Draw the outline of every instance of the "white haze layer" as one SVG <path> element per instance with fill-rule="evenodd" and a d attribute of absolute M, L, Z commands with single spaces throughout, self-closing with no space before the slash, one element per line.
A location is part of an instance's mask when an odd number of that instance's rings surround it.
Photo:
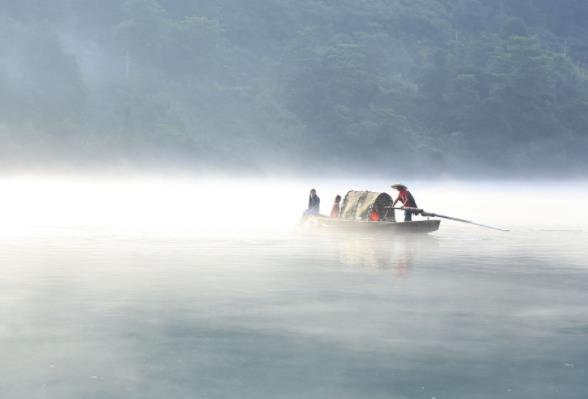
<path fill-rule="evenodd" d="M 96 226 L 132 230 L 188 230 L 217 232 L 281 230 L 294 228 L 306 206 L 308 191 L 315 187 L 321 198 L 321 213 L 328 214 L 336 193 L 343 195 L 350 189 L 384 191 L 397 195 L 389 186 L 396 181 L 348 179 L 333 180 L 273 179 L 212 179 L 151 177 L 117 178 L 14 177 L 0 179 L 0 192 L 2 204 L 0 208 L 1 232 L 7 234 L 30 231 L 31 228 Z M 428 211 L 512 229 L 530 228 L 537 229 L 584 229 L 588 222 L 584 207 L 588 202 L 588 184 L 584 182 L 511 182 L 405 181 L 414 195 L 420 207 Z"/>
<path fill-rule="evenodd" d="M 296 228 L 311 186 L 317 189 L 327 214 L 334 196 L 349 189 L 387 190 L 392 181 L 273 179 L 264 180 L 161 178 L 27 178 L 1 179 L 0 252 L 0 398 L 120 398 L 131 399 L 196 398 L 292 399 L 359 398 L 545 399 L 587 397 L 588 277 L 584 206 L 588 197 L 587 184 L 423 181 L 406 181 L 421 208 L 512 229 L 507 233 L 444 221 L 439 232 L 430 235 L 408 236 L 324 233 Z"/>

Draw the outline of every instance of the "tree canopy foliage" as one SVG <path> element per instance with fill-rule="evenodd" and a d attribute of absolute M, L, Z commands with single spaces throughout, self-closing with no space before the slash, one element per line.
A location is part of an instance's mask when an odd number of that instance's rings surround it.
<path fill-rule="evenodd" d="M 485 174 L 518 176 L 555 174 L 582 175 L 588 169 L 588 5 L 584 0 L 298 0 L 103 0 L 99 2 L 25 0 L 17 2 L 3 0 L 0 18 L 0 134 L 4 165 L 55 160 L 81 165 L 86 162 L 186 166 L 192 168 L 303 170 L 331 172 L 368 169 L 391 173 L 436 176 L 443 173 L 473 176 Z"/>

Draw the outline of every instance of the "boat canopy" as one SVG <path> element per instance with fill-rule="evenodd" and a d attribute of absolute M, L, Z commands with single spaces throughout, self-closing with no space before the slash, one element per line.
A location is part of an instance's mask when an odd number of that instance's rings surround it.
<path fill-rule="evenodd" d="M 367 191 L 349 191 L 344 198 L 341 210 L 340 217 L 344 219 L 363 220 L 367 220 L 370 212 L 374 210 L 378 212 L 383 220 L 395 221 L 394 212 L 391 208 L 393 204 L 393 200 L 389 194 Z"/>

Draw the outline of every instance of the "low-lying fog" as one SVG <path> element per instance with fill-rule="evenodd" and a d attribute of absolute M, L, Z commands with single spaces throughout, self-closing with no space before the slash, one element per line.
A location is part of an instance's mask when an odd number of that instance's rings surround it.
<path fill-rule="evenodd" d="M 397 181 L 350 179 L 331 180 L 273 179 L 262 180 L 244 179 L 189 179 L 156 177 L 158 178 L 100 178 L 88 180 L 72 178 L 5 178 L 0 180 L 2 230 L 9 233 L 33 227 L 72 227 L 109 226 L 115 229 L 137 228 L 176 229 L 225 232 L 236 231 L 259 231 L 294 228 L 307 204 L 309 188 L 316 188 L 321 199 L 321 213 L 328 214 L 336 194 L 344 195 L 349 189 L 362 190 L 386 191 L 395 196 L 395 191 L 389 186 Z M 588 203 L 588 182 L 553 182 L 529 183 L 520 181 L 508 182 L 405 181 L 420 206 L 428 211 L 512 228 L 571 229 L 586 228 L 588 220 L 584 205 Z"/>
<path fill-rule="evenodd" d="M 310 188 L 316 188 L 322 200 L 322 213 L 328 213 L 334 196 L 355 188 L 391 192 L 392 180 L 287 180 L 119 178 L 85 180 L 69 178 L 1 178 L 0 243 L 0 385 L 6 398 L 259 398 L 583 398 L 588 390 L 588 312 L 587 219 L 588 185 L 583 183 L 404 181 L 425 210 L 511 229 L 508 234 L 443 220 L 439 232 L 424 236 L 340 234 L 301 229 L 298 225 Z"/>

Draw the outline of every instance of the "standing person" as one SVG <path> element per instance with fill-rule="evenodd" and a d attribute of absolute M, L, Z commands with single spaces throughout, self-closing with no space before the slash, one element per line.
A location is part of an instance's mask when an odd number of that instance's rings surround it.
<path fill-rule="evenodd" d="M 341 199 L 342 199 L 340 195 L 337 195 L 335 198 L 330 215 L 331 218 L 338 218 L 340 215 L 340 205 Z"/>
<path fill-rule="evenodd" d="M 319 215 L 320 211 L 320 199 L 317 194 L 315 189 L 311 189 L 309 196 L 308 204 L 308 208 L 305 213 L 305 216 L 315 215 Z"/>
<path fill-rule="evenodd" d="M 394 201 L 393 206 L 395 206 L 397 202 L 401 202 L 403 205 L 403 207 L 413 208 L 417 208 L 416 202 L 414 198 L 405 185 L 400 184 L 396 184 L 391 186 L 393 188 L 399 191 L 398 198 Z M 404 222 L 412 221 L 412 214 L 418 214 L 413 210 L 405 209 L 405 215 Z"/>

